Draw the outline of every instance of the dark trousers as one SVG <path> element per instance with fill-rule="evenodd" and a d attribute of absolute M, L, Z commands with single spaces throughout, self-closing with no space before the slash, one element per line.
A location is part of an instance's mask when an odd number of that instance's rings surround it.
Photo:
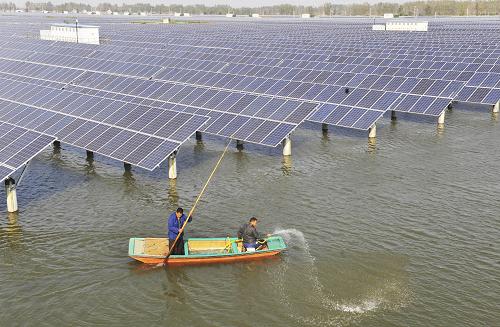
<path fill-rule="evenodd" d="M 177 241 L 171 253 L 173 255 L 183 255 L 185 254 L 184 249 L 184 241 L 182 237 L 180 237 Z M 175 239 L 169 239 L 169 246 L 171 249 L 173 242 L 174 244 Z"/>

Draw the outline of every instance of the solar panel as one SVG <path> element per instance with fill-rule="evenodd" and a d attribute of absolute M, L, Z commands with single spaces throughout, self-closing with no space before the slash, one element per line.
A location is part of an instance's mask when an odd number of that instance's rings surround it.
<path fill-rule="evenodd" d="M 493 104 L 499 100 L 500 91 L 498 75 L 500 71 L 498 40 L 499 23 L 482 21 L 489 28 L 479 33 L 469 21 L 452 23 L 434 20 L 428 33 L 381 33 L 370 30 L 372 21 L 351 18 L 351 21 L 320 21 L 309 24 L 270 21 L 265 24 L 244 23 L 234 24 L 193 24 L 187 27 L 122 24 L 107 24 L 103 26 L 110 41 L 99 46 L 31 40 L 8 33 L 0 41 L 0 71 L 18 77 L 42 79 L 46 87 L 58 88 L 63 81 L 66 89 L 100 98 L 83 101 L 81 97 L 70 95 L 65 100 L 56 96 L 46 103 L 55 111 L 73 115 L 76 108 L 87 108 L 76 116 L 97 122 L 107 119 L 107 123 L 121 127 L 136 129 L 147 121 L 146 111 L 156 114 L 152 107 L 211 117 L 210 124 L 205 126 L 205 132 L 226 136 L 229 131 L 237 132 L 249 142 L 257 142 L 261 133 L 271 132 L 261 140 L 260 145 L 307 119 L 363 129 L 384 111 L 393 110 L 423 115 L 437 116 L 453 100 Z M 26 93 L 22 87 L 14 87 L 10 89 L 16 101 L 37 106 L 45 105 L 40 89 Z M 16 35 L 25 35 L 33 26 L 18 24 L 9 28 L 21 31 Z M 31 111 L 24 111 L 15 117 L 24 123 L 33 117 Z M 128 102 L 118 109 L 102 98 Z M 63 132 L 71 132 L 65 137 L 74 138 L 70 128 L 79 124 L 75 122 Z M 179 130 L 171 133 L 181 140 L 185 134 Z M 143 106 L 138 109 L 129 104 Z M 64 105 L 71 100 L 73 105 Z"/>
<path fill-rule="evenodd" d="M 55 140 L 55 138 L 50 136 L 17 126 L 11 124 L 0 122 L 0 178 L 5 179 L 18 169 L 29 161 Z"/>

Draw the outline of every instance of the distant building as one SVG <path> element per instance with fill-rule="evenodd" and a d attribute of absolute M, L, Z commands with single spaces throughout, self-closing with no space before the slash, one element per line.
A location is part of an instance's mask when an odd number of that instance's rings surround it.
<path fill-rule="evenodd" d="M 382 16 L 386 19 L 390 19 L 394 18 L 394 14 L 390 13 L 384 13 L 384 16 Z"/>
<path fill-rule="evenodd" d="M 256 18 L 260 18 L 260 14 L 256 13 L 255 13 L 251 15 L 251 17 Z"/>
<path fill-rule="evenodd" d="M 228 13 L 224 16 L 229 17 L 236 17 L 236 15 L 231 13 Z"/>
<path fill-rule="evenodd" d="M 75 24 L 53 24 L 49 30 L 40 30 L 40 38 L 43 40 L 47 40 L 67 42 L 77 43 L 94 44 L 99 44 L 99 26 L 79 25 Z"/>
<path fill-rule="evenodd" d="M 428 22 L 426 21 L 417 22 L 395 21 L 389 21 L 391 22 L 386 22 L 386 30 L 389 31 L 428 31 Z"/>
<path fill-rule="evenodd" d="M 302 13 L 301 18 L 311 18 L 311 14 L 303 14 Z"/>

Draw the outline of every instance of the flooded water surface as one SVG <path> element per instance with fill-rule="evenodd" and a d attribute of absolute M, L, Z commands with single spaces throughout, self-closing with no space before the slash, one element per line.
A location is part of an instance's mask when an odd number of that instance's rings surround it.
<path fill-rule="evenodd" d="M 247 144 L 242 152 L 232 146 L 201 202 L 186 236 L 197 237 L 222 237 L 236 233 L 238 226 L 253 215 L 260 217 L 259 230 L 283 235 L 289 248 L 282 256 L 269 260 L 221 265 L 153 268 L 136 263 L 127 256 L 129 237 L 166 236 L 167 215 L 178 206 L 189 209 L 224 147 L 224 140 L 205 136 L 202 143 L 192 140 L 183 145 L 178 156 L 178 180 L 174 183 L 169 181 L 165 164 L 152 173 L 136 168 L 126 174 L 121 164 L 96 155 L 94 163 L 86 161 L 84 152 L 63 145 L 60 152 L 48 148 L 30 164 L 18 189 L 19 213 L 7 215 L 4 201 L 0 201 L 0 326 L 7 326 L 273 326 L 498 326 L 500 319 L 500 242 L 499 122 L 486 111 L 455 110 L 448 113 L 445 130 L 437 133 L 435 124 L 402 119 L 393 124 L 387 120 L 379 126 L 376 144 L 368 145 L 366 135 L 349 135 L 336 129 L 324 136 L 319 125 L 307 125 L 293 133 L 293 157 L 284 161 L 280 151 Z"/>

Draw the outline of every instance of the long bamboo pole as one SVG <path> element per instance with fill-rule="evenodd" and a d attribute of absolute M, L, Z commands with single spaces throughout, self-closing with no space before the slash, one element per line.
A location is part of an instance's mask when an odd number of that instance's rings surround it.
<path fill-rule="evenodd" d="M 182 234 L 189 220 L 189 219 L 193 214 L 199 201 L 204 193 L 207 187 L 223 159 L 227 151 L 232 140 L 232 138 L 231 137 L 225 148 L 222 154 L 208 178 L 203 187 L 201 191 L 197 197 L 192 207 L 189 212 L 189 213 L 178 234 L 172 245 L 169 244 L 169 249 L 168 253 L 167 253 L 164 261 L 166 262 L 174 248 L 178 240 Z"/>

